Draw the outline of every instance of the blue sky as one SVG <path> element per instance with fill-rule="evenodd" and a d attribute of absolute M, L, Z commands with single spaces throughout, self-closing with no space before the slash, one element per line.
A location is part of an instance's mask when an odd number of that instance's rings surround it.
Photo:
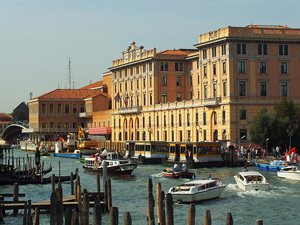
<path fill-rule="evenodd" d="M 197 43 L 199 35 L 210 31 L 229 26 L 245 26 L 250 24 L 271 25 L 286 25 L 292 28 L 300 28 L 300 19 L 299 14 L 300 2 L 296 0 L 281 1 L 277 0 L 226 0 L 216 0 L 212 1 L 192 0 L 183 1 L 171 0 L 100 1 L 92 0 L 83 1 L 75 0 L 41 0 L 2 0 L 0 4 L 0 76 L 1 80 L 0 97 L 0 112 L 9 113 L 23 101 L 28 102 L 31 93 L 36 97 L 58 88 L 68 88 L 68 59 L 71 58 L 72 87 L 78 88 L 101 79 L 102 72 L 107 72 L 113 60 L 121 57 L 121 53 L 129 46 L 130 42 L 135 41 L 137 46 L 143 46 L 147 49 L 155 48 L 159 51 L 182 48 L 191 48 Z"/>

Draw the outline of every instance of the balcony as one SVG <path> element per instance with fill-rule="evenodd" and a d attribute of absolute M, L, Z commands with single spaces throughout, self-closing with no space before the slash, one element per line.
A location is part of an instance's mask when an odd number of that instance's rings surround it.
<path fill-rule="evenodd" d="M 82 112 L 80 113 L 79 114 L 79 118 L 92 118 L 92 112 Z"/>
<path fill-rule="evenodd" d="M 142 106 L 132 106 L 134 107 L 119 108 L 119 114 L 137 114 L 141 112 L 142 108 Z"/>
<path fill-rule="evenodd" d="M 212 107 L 219 106 L 219 105 L 221 102 L 221 97 L 216 97 L 212 98 L 205 98 L 203 104 L 203 106 L 208 107 Z"/>

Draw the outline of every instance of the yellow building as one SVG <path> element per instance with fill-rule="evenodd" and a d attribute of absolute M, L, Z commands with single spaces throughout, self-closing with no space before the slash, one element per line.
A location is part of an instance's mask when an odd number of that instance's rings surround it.
<path fill-rule="evenodd" d="M 275 102 L 280 100 L 281 96 L 286 96 L 298 104 L 300 95 L 297 89 L 300 81 L 297 76 L 300 65 L 300 29 L 295 29 L 279 26 L 249 26 L 245 27 L 228 27 L 204 34 L 199 36 L 199 43 L 194 45 L 195 49 L 189 49 L 169 50 L 157 53 L 155 49 L 146 50 L 142 47 L 136 47 L 134 41 L 122 54 L 122 58 L 114 60 L 110 69 L 112 81 L 112 141 L 137 140 L 148 140 L 177 142 L 215 140 L 227 140 L 233 144 L 248 144 L 250 125 L 258 111 L 263 107 L 272 108 Z"/>

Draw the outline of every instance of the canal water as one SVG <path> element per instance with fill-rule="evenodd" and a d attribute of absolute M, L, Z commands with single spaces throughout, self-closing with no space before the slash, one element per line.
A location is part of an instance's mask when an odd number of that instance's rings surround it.
<path fill-rule="evenodd" d="M 210 174 L 214 177 L 219 177 L 227 186 L 222 193 L 221 198 L 207 201 L 196 204 L 196 224 L 200 225 L 204 223 L 205 212 L 208 208 L 211 212 L 212 224 L 225 224 L 228 212 L 232 213 L 234 224 L 248 225 L 253 225 L 257 219 L 262 219 L 265 225 L 272 225 L 276 224 L 285 225 L 295 225 L 299 223 L 300 182 L 283 179 L 277 177 L 276 173 L 260 171 L 266 178 L 270 184 L 270 191 L 256 191 L 244 192 L 238 189 L 233 176 L 244 168 L 238 167 L 236 168 L 210 168 L 190 169 L 196 173 L 196 179 L 205 178 Z M 133 173 L 132 178 L 123 178 L 111 177 L 113 206 L 118 207 L 119 211 L 119 224 L 123 224 L 125 212 L 129 211 L 132 218 L 132 224 L 136 225 L 147 224 L 147 187 L 148 179 L 152 177 L 154 197 L 156 198 L 156 187 L 157 183 L 161 183 L 163 191 L 167 194 L 169 187 L 189 181 L 184 179 L 180 180 L 173 180 L 162 177 L 160 173 L 163 168 L 161 165 L 139 165 Z M 53 169 L 51 173 L 59 174 L 58 167 L 60 161 L 61 167 L 61 175 L 68 175 L 78 167 L 82 188 L 92 192 L 97 190 L 96 183 L 96 175 L 85 173 L 82 168 L 83 164 L 78 161 L 80 160 L 48 156 L 43 156 L 42 159 L 45 164 L 45 169 L 52 165 Z M 26 197 L 19 200 L 26 200 L 30 199 L 34 202 L 50 199 L 51 191 L 51 184 L 46 184 L 42 185 L 20 185 L 20 193 L 25 193 Z M 174 204 L 174 220 L 176 225 L 183 225 L 187 223 L 187 217 L 189 205 L 185 204 Z M 16 216 L 12 216 L 12 211 L 8 211 L 4 219 L 5 224 L 22 224 L 23 216 L 23 211 Z M 27 152 L 19 150 L 14 150 L 14 157 L 26 157 L 27 153 L 30 157 L 34 157 L 34 152 Z M 13 193 L 13 185 L 7 185 L 5 186 L 0 186 L 0 193 Z M 40 216 L 40 224 L 49 224 L 49 213 L 42 213 Z M 70 195 L 70 183 L 66 182 L 62 184 L 64 196 Z M 103 224 L 109 224 L 109 214 L 103 214 Z M 90 222 L 92 225 L 93 209 L 90 207 Z M 257 167 L 248 167 L 249 170 L 257 170 Z M 102 178 L 101 180 L 101 191 L 103 187 Z"/>

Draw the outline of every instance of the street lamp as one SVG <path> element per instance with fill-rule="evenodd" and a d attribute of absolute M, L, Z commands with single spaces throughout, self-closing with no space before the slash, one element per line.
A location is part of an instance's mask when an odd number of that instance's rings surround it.
<path fill-rule="evenodd" d="M 269 138 L 267 138 L 266 141 L 266 156 L 268 156 L 268 144 Z"/>
<path fill-rule="evenodd" d="M 287 133 L 289 137 L 289 151 L 291 148 L 291 138 L 293 135 L 293 129 L 291 125 L 290 124 L 287 130 Z"/>

